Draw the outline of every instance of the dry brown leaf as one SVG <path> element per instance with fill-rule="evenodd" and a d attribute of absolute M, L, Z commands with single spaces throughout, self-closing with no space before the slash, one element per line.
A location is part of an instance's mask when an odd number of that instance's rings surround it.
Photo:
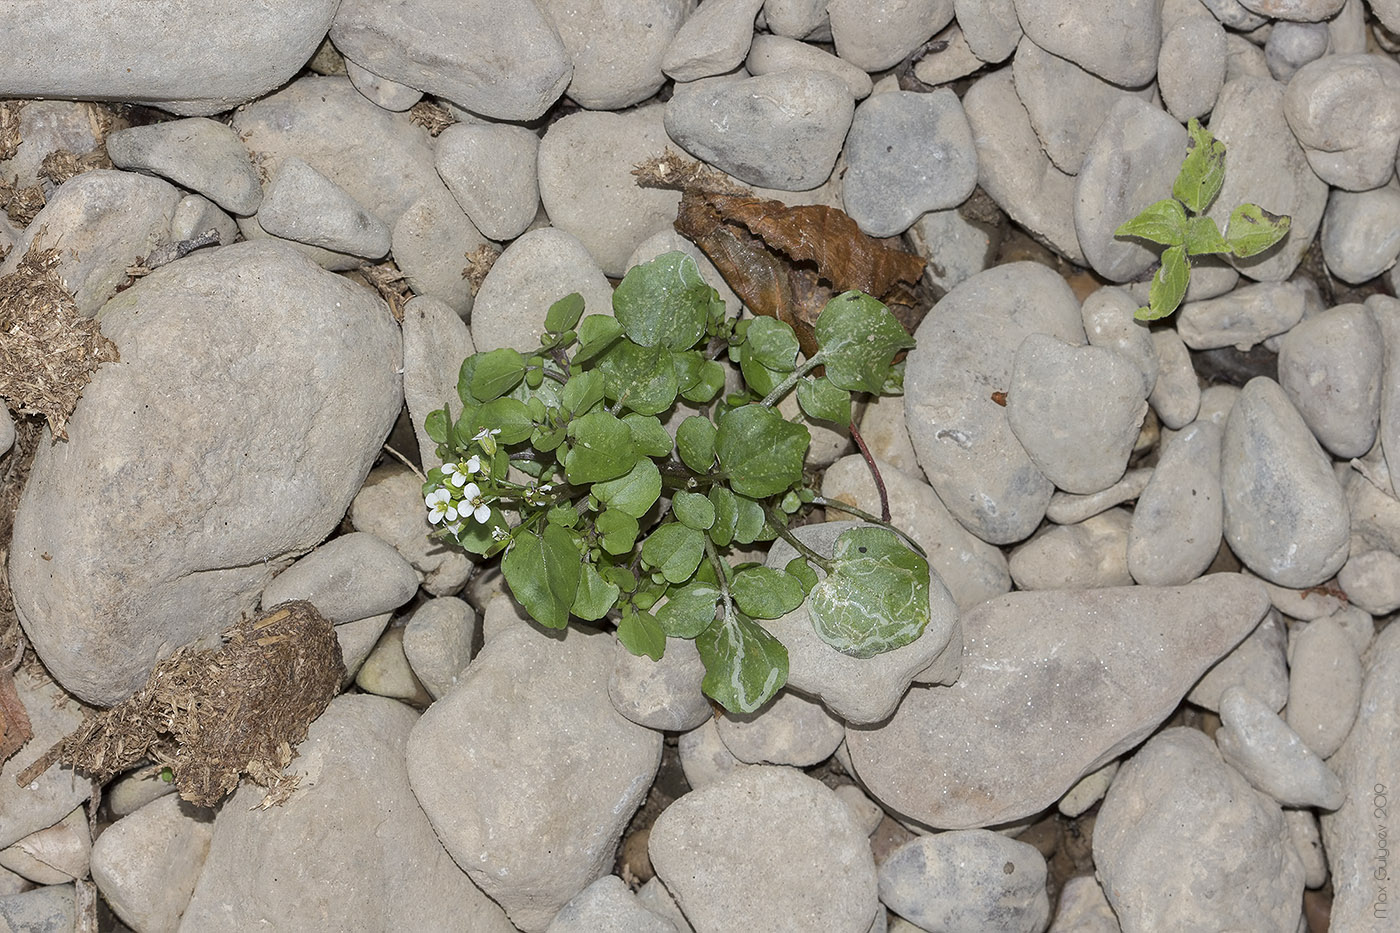
<path fill-rule="evenodd" d="M 12 660 L 0 671 L 0 766 L 19 751 L 32 737 L 32 727 L 25 708 L 18 694 L 13 676 L 23 656 L 25 645 L 21 639 Z"/>
<path fill-rule="evenodd" d="M 216 651 L 202 651 L 188 644 L 157 664 L 142 689 L 122 703 L 92 716 L 18 776 L 21 786 L 30 782 L 57 761 L 104 780 L 149 758 L 160 766 L 170 767 L 181 798 L 201 806 L 213 806 L 236 788 L 242 773 L 269 790 L 263 805 L 285 802 L 298 780 L 283 772 L 294 756 L 293 747 L 306 737 L 308 726 L 323 712 L 337 692 L 345 670 L 333 626 L 307 601 L 283 603 L 256 619 L 243 619 L 225 634 L 226 643 Z"/>

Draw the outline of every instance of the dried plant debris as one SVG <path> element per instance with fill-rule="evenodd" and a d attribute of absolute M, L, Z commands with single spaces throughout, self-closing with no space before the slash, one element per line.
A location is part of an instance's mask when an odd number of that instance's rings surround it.
<path fill-rule="evenodd" d="M 214 806 L 237 787 L 242 774 L 268 790 L 261 807 L 284 803 L 295 789 L 299 777 L 284 773 L 310 726 L 337 693 L 345 670 L 333 625 L 307 601 L 284 602 L 256 619 L 245 618 L 224 634 L 225 645 L 213 652 L 186 645 L 156 665 L 145 687 L 119 705 L 93 715 L 18 776 L 18 784 L 26 785 L 55 763 L 67 764 L 101 782 L 146 760 L 170 769 L 181 798 L 200 806 Z"/>
<path fill-rule="evenodd" d="M 387 305 L 395 321 L 401 324 L 404 318 L 404 306 L 413 296 L 404 274 L 391 258 L 378 264 L 362 263 L 356 269 L 367 283 L 374 288 Z"/>
<path fill-rule="evenodd" d="M 449 126 L 456 122 L 448 109 L 440 104 L 427 100 L 422 100 L 409 109 L 409 117 L 411 122 L 424 127 L 431 137 L 436 137 Z"/>
<path fill-rule="evenodd" d="M 100 146 L 90 152 L 80 155 L 65 149 L 54 150 L 44 157 L 36 174 L 41 178 L 50 181 L 55 187 L 80 174 L 97 169 L 110 169 L 114 167 L 106 151 L 105 146 Z"/>
<path fill-rule="evenodd" d="M 716 171 L 697 166 L 668 151 L 663 156 L 640 164 L 634 171 L 640 186 L 679 190 L 683 193 L 674 229 L 697 244 L 751 311 L 781 319 L 795 329 L 804 354 L 810 356 L 817 350 L 812 324 L 831 296 L 854 288 L 884 301 L 896 315 L 915 304 L 914 285 L 919 281 L 925 262 L 918 256 L 890 247 L 862 233 L 853 219 L 838 209 L 822 205 L 790 207 L 778 201 L 759 198 Z"/>
<path fill-rule="evenodd" d="M 484 244 L 464 254 L 467 264 L 462 271 L 462 277 L 468 281 L 473 297 L 478 293 L 484 280 L 501 253 L 488 245 Z"/>
<path fill-rule="evenodd" d="M 0 161 L 8 160 L 14 157 L 22 141 L 20 126 L 20 114 L 27 101 L 20 100 L 0 101 Z"/>
<path fill-rule="evenodd" d="M 92 374 L 101 363 L 115 361 L 120 357 L 114 344 L 101 334 L 97 321 L 79 316 L 75 301 L 62 284 L 55 268 L 59 261 L 58 249 L 35 250 L 31 247 L 13 272 L 0 279 L 0 395 L 16 413 L 44 415 L 56 439 L 67 437 L 64 426 Z"/>
<path fill-rule="evenodd" d="M 43 186 L 37 184 L 19 188 L 17 178 L 8 181 L 0 177 L 0 208 L 4 209 L 11 222 L 21 227 L 25 227 L 29 225 L 46 204 Z"/>
<path fill-rule="evenodd" d="M 26 710 L 18 694 L 13 675 L 19 666 L 25 650 L 25 642 L 20 640 L 14 650 L 11 660 L 0 668 L 0 766 L 19 751 L 32 737 L 32 727 Z"/>

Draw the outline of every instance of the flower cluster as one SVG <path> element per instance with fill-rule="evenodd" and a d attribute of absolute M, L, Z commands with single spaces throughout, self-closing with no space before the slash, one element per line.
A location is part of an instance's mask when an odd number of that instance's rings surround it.
<path fill-rule="evenodd" d="M 429 511 L 428 520 L 433 525 L 443 525 L 454 532 L 460 528 L 460 520 L 469 516 L 479 523 L 486 523 L 491 513 L 488 496 L 472 478 L 482 472 L 482 464 L 478 456 L 474 455 L 464 461 L 445 463 L 441 468 L 445 483 L 438 485 L 426 494 L 424 502 Z"/>

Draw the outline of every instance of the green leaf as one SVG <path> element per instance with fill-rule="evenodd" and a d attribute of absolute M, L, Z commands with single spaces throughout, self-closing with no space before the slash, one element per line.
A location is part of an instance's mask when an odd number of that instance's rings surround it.
<path fill-rule="evenodd" d="M 629 606 L 623 612 L 617 631 L 618 640 L 635 656 L 645 655 L 658 662 L 663 657 L 666 643 L 666 633 L 657 619 L 647 612 L 639 612 Z"/>
<path fill-rule="evenodd" d="M 712 527 L 715 521 L 715 508 L 706 495 L 684 491 L 677 491 L 672 500 L 672 510 L 678 520 L 683 524 L 698 531 L 705 531 Z"/>
<path fill-rule="evenodd" d="M 620 339 L 598 362 L 598 369 L 604 374 L 607 398 L 621 401 L 625 407 L 642 414 L 660 414 L 672 405 L 678 392 L 675 368 L 671 360 L 670 352 L 663 348 L 641 346 L 627 339 Z"/>
<path fill-rule="evenodd" d="M 640 458 L 629 472 L 619 478 L 594 484 L 591 493 L 610 507 L 638 519 L 642 518 L 659 497 L 661 490 L 661 477 L 656 464 L 648 458 Z"/>
<path fill-rule="evenodd" d="M 553 303 L 548 310 L 545 317 L 545 331 L 559 333 L 572 329 L 579 322 L 584 310 L 584 300 L 580 293 L 574 292 Z"/>
<path fill-rule="evenodd" d="M 830 300 L 816 320 L 814 329 L 820 352 L 826 363 L 826 377 L 835 385 L 845 390 L 877 393 L 886 382 L 891 361 L 898 350 L 912 348 L 915 342 L 883 304 L 871 296 L 855 291 L 848 291 Z"/>
<path fill-rule="evenodd" d="M 615 604 L 621 591 L 618 586 L 605 580 L 591 563 L 582 564 L 578 585 L 571 610 L 572 615 L 586 621 L 595 621 L 604 617 Z"/>
<path fill-rule="evenodd" d="M 783 381 L 787 374 L 770 369 L 754 358 L 741 350 L 740 369 L 746 384 L 753 393 L 758 396 L 767 396 L 777 385 Z"/>
<path fill-rule="evenodd" d="M 482 354 L 474 354 L 464 359 L 460 368 L 457 387 L 460 400 L 468 407 L 473 407 L 486 400 L 473 397 L 470 387 L 479 358 Z"/>
<path fill-rule="evenodd" d="M 705 404 L 711 401 L 725 386 L 725 369 L 723 365 L 713 360 L 707 360 L 702 365 L 698 379 L 691 387 L 682 390 L 681 394 L 686 400 L 696 404 Z"/>
<path fill-rule="evenodd" d="M 851 420 L 851 404 L 850 393 L 834 385 L 824 376 L 819 378 L 802 378 L 797 385 L 797 398 L 802 410 L 811 418 L 830 421 L 842 426 L 849 424 Z"/>
<path fill-rule="evenodd" d="M 802 556 L 792 558 L 785 567 L 786 572 L 798 580 L 805 594 L 809 594 L 819 581 L 817 574 Z"/>
<path fill-rule="evenodd" d="M 662 525 L 653 531 L 642 544 L 641 555 L 644 564 L 659 571 L 669 583 L 678 584 L 686 582 L 694 573 L 704 553 L 703 533 L 677 522 L 670 522 Z"/>
<path fill-rule="evenodd" d="M 767 368 L 781 372 L 793 372 L 796 368 L 796 360 L 800 349 L 797 337 L 792 327 L 783 321 L 767 316 L 758 316 L 751 321 L 742 350 Z"/>
<path fill-rule="evenodd" d="M 572 362 L 576 365 L 584 363 L 609 349 L 622 335 L 622 326 L 612 315 L 594 314 L 584 318 L 578 328 L 578 337 L 580 345 L 573 355 Z"/>
<path fill-rule="evenodd" d="M 708 496 L 715 510 L 715 521 L 708 531 L 709 536 L 714 544 L 720 547 L 728 546 L 733 540 L 739 513 L 738 499 L 733 492 L 726 487 L 717 484 L 711 487 Z"/>
<path fill-rule="evenodd" d="M 652 458 L 668 456 L 673 447 L 673 440 L 660 421 L 655 416 L 632 413 L 624 416 L 622 420 L 628 427 L 637 450 L 644 455 Z"/>
<path fill-rule="evenodd" d="M 614 315 L 630 339 L 641 346 L 686 350 L 695 345 L 704 335 L 711 302 L 719 300 L 717 292 L 702 280 L 695 259 L 675 250 L 629 270 L 612 295 Z"/>
<path fill-rule="evenodd" d="M 1273 214 L 1252 203 L 1240 204 L 1233 210 L 1228 221 L 1226 239 L 1230 246 L 1230 250 L 1236 257 L 1243 258 L 1255 255 L 1266 250 L 1282 239 L 1289 231 L 1291 224 L 1291 216 Z"/>
<path fill-rule="evenodd" d="M 697 473 L 707 474 L 715 464 L 715 423 L 703 415 L 691 415 L 676 428 L 676 452 L 680 454 L 682 462 Z"/>
<path fill-rule="evenodd" d="M 757 566 L 738 572 L 731 585 L 731 594 L 740 610 L 751 617 L 759 619 L 777 619 L 801 605 L 806 596 L 801 581 L 786 572 L 762 566 Z"/>
<path fill-rule="evenodd" d="M 788 656 L 786 648 L 771 634 L 751 620 L 736 612 L 714 622 L 695 639 L 706 672 L 702 681 L 702 690 L 732 713 L 751 713 L 763 706 L 787 682 Z"/>
<path fill-rule="evenodd" d="M 499 398 L 514 388 L 524 376 L 526 364 L 521 352 L 511 348 L 501 348 L 477 355 L 478 359 L 470 380 L 469 389 L 473 397 L 483 402 Z"/>
<path fill-rule="evenodd" d="M 1155 320 L 1168 316 L 1178 308 L 1188 287 L 1190 264 L 1183 247 L 1177 246 L 1163 252 L 1161 266 L 1153 277 L 1149 293 L 1149 307 L 1136 310 L 1135 317 L 1139 320 Z"/>
<path fill-rule="evenodd" d="M 447 442 L 447 430 L 449 422 L 449 415 L 446 409 L 438 409 L 429 413 L 425 419 L 424 425 L 425 433 L 435 442 L 441 444 Z"/>
<path fill-rule="evenodd" d="M 567 431 L 566 426 L 562 424 L 554 427 L 538 426 L 531 432 L 530 443 L 535 449 L 541 452 L 547 452 L 555 450 L 565 440 Z"/>
<path fill-rule="evenodd" d="M 473 520 L 464 521 L 456 539 L 460 546 L 469 553 L 484 556 L 495 553 L 505 544 L 493 535 L 493 531 L 508 532 L 509 526 L 500 510 L 492 505 L 490 515 L 485 523 L 479 523 Z"/>
<path fill-rule="evenodd" d="M 1133 237 L 1168 246 L 1180 245 L 1185 241 L 1187 229 L 1187 217 L 1181 203 L 1174 199 L 1165 199 L 1150 205 L 1133 218 L 1120 225 L 1115 231 L 1115 237 Z"/>
<path fill-rule="evenodd" d="M 804 425 L 788 422 L 770 408 L 756 403 L 728 411 L 719 418 L 715 443 L 717 456 L 734 492 L 757 499 L 781 492 L 801 479 L 803 463 L 810 441 L 810 434 Z"/>
<path fill-rule="evenodd" d="M 551 507 L 546 514 L 546 521 L 550 524 L 566 528 L 575 528 L 581 517 L 577 507 L 567 501 L 558 503 Z"/>
<path fill-rule="evenodd" d="M 560 403 L 562 408 L 574 416 L 585 414 L 604 398 L 604 376 L 595 370 L 589 370 L 576 373 L 568 378 L 560 393 Z"/>
<path fill-rule="evenodd" d="M 1188 221 L 1184 245 L 1188 255 L 1218 254 L 1231 252 L 1230 246 L 1221 235 L 1218 227 L 1212 218 L 1205 216 L 1195 216 Z"/>
<path fill-rule="evenodd" d="M 515 398 L 506 397 L 495 399 L 482 405 L 477 412 L 477 425 L 493 430 L 499 429 L 500 433 L 496 438 L 498 444 L 514 444 L 529 438 L 535 427 L 526 404 Z"/>
<path fill-rule="evenodd" d="M 577 593 L 582 556 L 568 531 L 554 525 L 546 525 L 542 534 L 530 531 L 519 534 L 503 559 L 502 570 L 515 598 L 537 622 L 549 628 L 565 628 Z"/>
<path fill-rule="evenodd" d="M 624 475 L 639 461 L 629 428 L 617 417 L 606 411 L 594 411 L 572 421 L 567 432 L 574 443 L 564 459 L 566 477 L 570 483 L 577 485 L 608 480 Z"/>
<path fill-rule="evenodd" d="M 622 592 L 630 594 L 637 589 L 637 580 L 629 568 L 605 562 L 600 571 L 605 580 L 619 587 Z"/>
<path fill-rule="evenodd" d="M 758 540 L 762 537 L 765 524 L 765 516 L 761 505 L 752 499 L 742 495 L 734 497 L 737 514 L 734 535 L 734 542 L 741 544 L 748 544 Z"/>
<path fill-rule="evenodd" d="M 1188 124 L 1188 153 L 1173 185 L 1172 194 L 1192 213 L 1199 214 L 1204 212 L 1217 195 L 1223 183 L 1225 167 L 1225 145 L 1214 137 L 1193 117 Z"/>
<path fill-rule="evenodd" d="M 816 634 L 837 650 L 855 658 L 866 658 L 909 644 L 922 634 L 930 619 L 928 562 L 902 544 L 894 533 L 879 527 L 857 527 L 840 534 L 833 548 L 832 571 L 813 589 L 807 603 Z"/>
<path fill-rule="evenodd" d="M 595 521 L 595 529 L 601 537 L 602 548 L 610 554 L 621 555 L 630 552 L 634 545 L 639 531 L 639 524 L 636 518 L 615 507 L 604 510 Z"/>
<path fill-rule="evenodd" d="M 683 587 L 672 590 L 667 594 L 667 601 L 656 609 L 656 617 L 668 636 L 683 638 L 694 638 L 715 622 L 717 605 L 720 595 L 719 590 L 707 583 L 693 582 Z"/>

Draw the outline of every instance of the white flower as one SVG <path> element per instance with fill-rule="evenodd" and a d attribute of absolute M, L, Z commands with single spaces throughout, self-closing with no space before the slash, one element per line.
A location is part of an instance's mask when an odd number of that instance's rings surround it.
<path fill-rule="evenodd" d="M 490 436 L 500 435 L 501 429 L 497 428 L 493 429 L 482 428 L 477 434 L 473 436 L 472 440 L 480 442 Z"/>
<path fill-rule="evenodd" d="M 476 483 L 468 483 L 462 491 L 463 503 L 472 510 L 472 515 L 477 522 L 484 523 L 489 519 L 491 510 L 484 500 L 485 498 Z"/>
<path fill-rule="evenodd" d="M 445 517 L 450 523 L 458 518 L 458 512 L 448 490 L 444 488 L 438 488 L 428 494 L 425 498 L 425 504 L 429 510 L 429 521 L 433 524 L 439 524 Z"/>
<path fill-rule="evenodd" d="M 465 467 L 465 472 L 469 475 L 473 475 L 481 471 L 482 466 L 479 456 L 473 455 L 468 460 Z"/>
<path fill-rule="evenodd" d="M 474 455 L 464 463 L 445 463 L 442 467 L 442 471 L 452 485 L 458 488 L 462 488 L 469 478 L 481 470 L 480 458 Z"/>
<path fill-rule="evenodd" d="M 494 526 L 491 530 L 491 534 L 494 541 L 503 541 L 509 539 L 509 534 L 506 529 L 500 526 Z"/>

